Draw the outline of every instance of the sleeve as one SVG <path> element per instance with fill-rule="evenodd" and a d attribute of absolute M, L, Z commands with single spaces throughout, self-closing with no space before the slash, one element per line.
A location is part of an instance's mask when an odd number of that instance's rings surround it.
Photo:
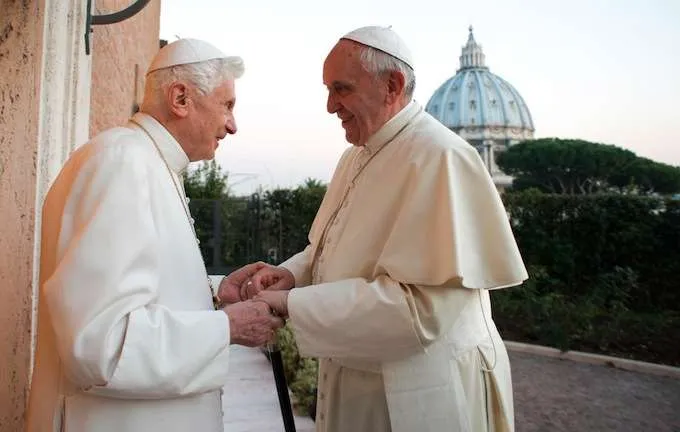
<path fill-rule="evenodd" d="M 59 243 L 54 272 L 46 278 L 42 288 L 56 338 L 57 347 L 65 372 L 76 385 L 93 393 L 111 397 L 153 399 L 200 393 L 220 388 L 226 381 L 230 339 L 228 317 L 221 311 L 177 311 L 156 303 L 159 296 L 160 248 L 150 205 L 150 186 L 145 154 L 113 147 L 85 163 L 68 194 L 64 210 L 60 217 Z"/>
<path fill-rule="evenodd" d="M 279 265 L 281 267 L 285 268 L 292 273 L 295 279 L 295 287 L 304 287 L 312 283 L 311 270 L 311 245 L 308 245 L 304 250 L 298 253 Z"/>
<path fill-rule="evenodd" d="M 465 306 L 475 298 L 473 291 L 463 288 L 420 286 L 402 284 L 384 275 L 371 281 L 361 278 L 355 278 L 292 290 L 288 298 L 290 324 L 295 334 L 297 345 L 302 355 L 312 357 L 350 358 L 367 361 L 392 361 L 425 351 L 426 347 L 450 329 Z"/>
<path fill-rule="evenodd" d="M 214 297 L 217 293 L 218 293 L 220 285 L 222 281 L 225 277 L 227 275 L 208 275 L 209 280 L 210 278 L 211 288 Z"/>

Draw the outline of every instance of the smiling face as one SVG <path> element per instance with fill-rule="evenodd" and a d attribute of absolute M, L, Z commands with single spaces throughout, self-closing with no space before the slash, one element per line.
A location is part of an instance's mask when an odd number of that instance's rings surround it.
<path fill-rule="evenodd" d="M 207 94 L 202 94 L 195 86 L 181 82 L 175 82 L 169 87 L 170 101 L 170 109 L 173 114 L 174 121 L 170 128 L 190 160 L 195 161 L 213 159 L 220 140 L 229 134 L 235 134 L 237 130 L 234 114 L 234 109 L 236 101 L 235 94 L 234 80 L 227 80 Z"/>
<path fill-rule="evenodd" d="M 236 103 L 234 80 L 228 80 L 204 96 L 193 88 L 191 100 L 192 104 L 190 112 L 187 116 L 189 131 L 192 137 L 189 144 L 190 150 L 185 149 L 190 161 L 213 159 L 220 140 L 228 134 L 236 134 L 237 128 L 233 111 Z"/>
<path fill-rule="evenodd" d="M 365 145 L 368 139 L 383 125 L 387 122 L 393 113 L 390 104 L 391 100 L 388 77 L 375 76 L 367 71 L 361 63 L 361 45 L 347 40 L 340 40 L 331 51 L 325 61 L 323 71 L 323 81 L 328 90 L 327 109 L 329 113 L 338 115 L 345 131 L 346 140 L 350 143 L 359 146 Z"/>

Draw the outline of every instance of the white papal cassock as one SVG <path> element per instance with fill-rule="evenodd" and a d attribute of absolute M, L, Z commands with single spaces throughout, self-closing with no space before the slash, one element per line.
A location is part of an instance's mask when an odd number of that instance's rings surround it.
<path fill-rule="evenodd" d="M 294 273 L 297 287 L 290 292 L 288 303 L 290 320 L 301 354 L 320 358 L 317 416 L 317 431 L 334 432 L 507 431 L 513 429 L 513 405 L 510 367 L 505 347 L 492 320 L 488 290 L 521 284 L 527 275 L 500 198 L 476 150 L 425 112 L 413 101 L 369 139 L 365 147 L 351 147 L 343 154 L 309 234 L 310 245 L 282 265 Z"/>
<path fill-rule="evenodd" d="M 181 185 L 178 175 L 190 162 L 175 139 L 152 117 L 138 112 L 127 126 L 105 131 L 72 155 L 48 193 L 43 209 L 38 338 L 28 417 L 28 432 L 99 432 L 148 431 L 181 432 L 191 431 L 212 432 L 223 430 L 220 390 L 226 381 L 230 341 L 228 317 L 222 312 L 213 310 L 204 264 L 184 208 L 183 188 L 180 197 L 173 183 Z M 154 145 L 151 136 L 168 162 L 168 170 Z"/>

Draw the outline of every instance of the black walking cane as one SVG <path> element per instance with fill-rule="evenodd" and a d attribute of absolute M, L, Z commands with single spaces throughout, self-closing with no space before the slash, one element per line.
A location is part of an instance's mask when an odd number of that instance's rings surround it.
<path fill-rule="evenodd" d="M 278 342 L 278 331 L 276 331 L 273 340 L 266 347 L 269 359 L 271 363 L 276 386 L 277 393 L 285 432 L 296 432 L 294 418 L 285 375 L 281 349 Z M 276 265 L 276 258 L 269 255 L 266 260 L 269 264 Z"/>
<path fill-rule="evenodd" d="M 271 362 L 274 377 L 284 426 L 285 432 L 296 432 L 293 413 L 286 380 L 285 376 L 281 350 L 278 341 L 278 336 L 275 334 L 273 342 L 267 345 L 268 356 Z"/>

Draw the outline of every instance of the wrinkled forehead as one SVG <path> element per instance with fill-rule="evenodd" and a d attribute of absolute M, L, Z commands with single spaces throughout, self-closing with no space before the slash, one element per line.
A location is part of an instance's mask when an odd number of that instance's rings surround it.
<path fill-rule="evenodd" d="M 329 85 L 336 81 L 352 81 L 360 79 L 362 75 L 367 73 L 362 66 L 360 61 L 361 45 L 355 42 L 347 40 L 340 40 L 333 48 L 327 56 L 323 66 L 323 81 L 325 85 Z"/>
<path fill-rule="evenodd" d="M 235 95 L 235 80 L 232 79 L 228 79 L 221 82 L 209 95 L 222 99 L 232 99 Z"/>

